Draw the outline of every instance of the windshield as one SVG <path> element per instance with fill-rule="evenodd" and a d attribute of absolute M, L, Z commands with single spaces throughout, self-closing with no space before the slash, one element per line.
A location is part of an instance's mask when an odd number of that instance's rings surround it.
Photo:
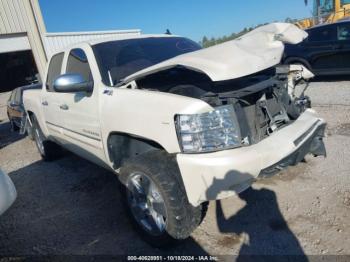
<path fill-rule="evenodd" d="M 320 15 L 326 14 L 332 12 L 334 12 L 334 0 L 314 0 L 314 16 L 316 16 L 316 17 Z"/>
<path fill-rule="evenodd" d="M 126 77 L 138 71 L 179 55 L 201 49 L 200 45 L 195 42 L 185 38 L 179 37 L 153 37 L 151 38 L 147 38 L 123 40 L 114 41 L 101 43 L 93 46 L 93 48 L 102 78 L 104 84 L 112 87 Z"/>

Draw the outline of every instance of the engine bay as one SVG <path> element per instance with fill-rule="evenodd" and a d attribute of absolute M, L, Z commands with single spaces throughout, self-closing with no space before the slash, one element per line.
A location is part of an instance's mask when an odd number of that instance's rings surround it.
<path fill-rule="evenodd" d="M 311 103 L 308 97 L 304 96 L 304 91 L 298 98 L 294 94 L 294 88 L 302 79 L 290 78 L 290 66 L 279 65 L 251 75 L 232 80 L 216 82 L 211 81 L 205 74 L 181 67 L 174 68 L 156 73 L 140 79 L 136 81 L 137 88 L 170 93 L 193 98 L 200 99 L 215 108 L 220 106 L 231 105 L 234 107 L 241 130 L 242 140 L 242 145 L 248 145 L 255 144 L 296 120 L 305 109 L 311 107 Z"/>

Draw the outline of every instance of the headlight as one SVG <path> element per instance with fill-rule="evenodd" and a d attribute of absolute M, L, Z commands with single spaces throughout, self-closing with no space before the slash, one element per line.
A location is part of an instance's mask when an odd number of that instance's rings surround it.
<path fill-rule="evenodd" d="M 207 152 L 233 148 L 241 146 L 241 137 L 240 130 L 235 112 L 232 105 L 218 107 L 213 111 L 207 113 L 190 115 L 178 115 L 176 120 L 178 135 L 183 152 L 188 153 Z"/>

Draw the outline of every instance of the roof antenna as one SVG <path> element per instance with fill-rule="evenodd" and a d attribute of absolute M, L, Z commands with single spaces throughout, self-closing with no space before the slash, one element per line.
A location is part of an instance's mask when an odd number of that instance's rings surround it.
<path fill-rule="evenodd" d="M 168 35 L 172 35 L 172 34 L 169 29 L 166 29 L 166 30 L 165 34 Z"/>

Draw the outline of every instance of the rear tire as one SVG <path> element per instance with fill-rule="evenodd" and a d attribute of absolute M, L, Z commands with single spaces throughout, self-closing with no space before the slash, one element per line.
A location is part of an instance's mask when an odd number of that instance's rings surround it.
<path fill-rule="evenodd" d="M 140 234 L 143 239 L 151 245 L 157 247 L 166 247 L 174 244 L 189 237 L 192 232 L 197 228 L 203 219 L 205 210 L 204 211 L 201 204 L 199 207 L 194 207 L 188 202 L 187 197 L 178 166 L 175 159 L 163 151 L 152 151 L 126 161 L 120 169 L 120 175 L 122 199 L 133 225 Z"/>
<path fill-rule="evenodd" d="M 62 155 L 62 149 L 60 146 L 53 142 L 46 139 L 34 114 L 31 118 L 32 124 L 32 132 L 34 139 L 34 141 L 43 160 L 46 161 L 52 161 L 57 159 L 61 157 Z"/>

